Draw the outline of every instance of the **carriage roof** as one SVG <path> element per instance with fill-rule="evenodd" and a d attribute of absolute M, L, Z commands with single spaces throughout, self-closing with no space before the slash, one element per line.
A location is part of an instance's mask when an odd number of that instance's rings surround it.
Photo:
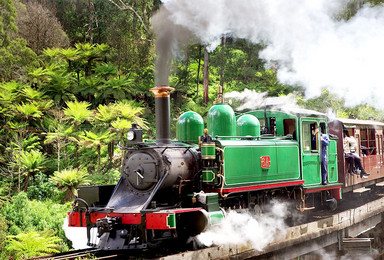
<path fill-rule="evenodd" d="M 337 120 L 343 123 L 344 125 L 344 126 L 352 128 L 355 126 L 366 126 L 373 127 L 375 126 L 380 127 L 384 127 L 384 123 L 382 122 L 371 120 L 363 120 L 344 118 L 338 118 L 335 120 Z"/>

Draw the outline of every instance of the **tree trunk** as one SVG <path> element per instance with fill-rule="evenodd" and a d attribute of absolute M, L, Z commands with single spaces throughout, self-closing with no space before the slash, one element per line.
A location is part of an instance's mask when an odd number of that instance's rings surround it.
<path fill-rule="evenodd" d="M 57 171 L 60 171 L 60 162 L 61 148 L 60 139 L 58 142 L 57 161 L 58 161 L 57 164 L 58 168 Z"/>
<path fill-rule="evenodd" d="M 89 42 L 91 44 L 93 44 L 93 31 L 94 15 L 94 6 L 91 0 L 88 0 L 88 4 L 89 18 L 89 25 L 88 29 L 89 39 L 90 37 Z"/>
<path fill-rule="evenodd" d="M 226 38 L 224 35 L 222 38 L 222 42 L 221 59 L 221 67 L 220 80 L 220 84 L 223 88 L 224 86 L 224 72 L 226 56 L 225 52 Z"/>
<path fill-rule="evenodd" d="M 98 161 L 98 172 L 100 170 L 101 160 L 101 145 L 98 145 L 97 147 Z"/>
<path fill-rule="evenodd" d="M 197 83 L 196 94 L 196 98 L 200 97 L 199 96 L 199 79 L 200 75 L 201 59 L 201 51 L 202 47 L 203 46 L 199 45 L 199 56 L 198 63 L 197 76 L 196 85 Z"/>
<path fill-rule="evenodd" d="M 204 59 L 203 76 L 204 77 L 203 84 L 204 89 L 203 98 L 203 103 L 206 104 L 208 103 L 208 93 L 209 75 L 209 69 L 208 71 L 209 65 L 209 54 L 207 49 L 205 46 L 204 51 Z"/>

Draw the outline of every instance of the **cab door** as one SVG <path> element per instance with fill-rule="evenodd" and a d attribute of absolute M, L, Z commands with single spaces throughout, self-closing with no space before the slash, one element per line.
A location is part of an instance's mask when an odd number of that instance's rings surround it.
<path fill-rule="evenodd" d="M 336 137 L 330 137 L 330 144 L 328 150 L 328 179 L 329 183 L 337 182 L 338 180 L 338 176 L 337 153 L 337 144 L 338 138 Z"/>
<path fill-rule="evenodd" d="M 301 124 L 301 137 L 302 171 L 302 175 L 306 185 L 321 184 L 321 165 L 320 137 L 320 133 L 313 134 L 313 130 L 319 127 L 319 122 L 315 120 L 307 119 L 302 119 Z"/>

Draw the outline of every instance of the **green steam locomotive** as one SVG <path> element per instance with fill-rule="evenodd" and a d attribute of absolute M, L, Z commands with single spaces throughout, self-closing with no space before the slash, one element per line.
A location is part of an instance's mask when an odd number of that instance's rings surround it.
<path fill-rule="evenodd" d="M 224 102 L 221 90 L 215 103 L 210 109 L 207 116 L 207 129 L 204 128 L 203 118 L 195 112 L 187 112 L 181 115 L 177 122 L 177 140 L 170 139 L 170 86 L 160 86 L 152 89 L 155 94 L 156 108 L 156 141 L 143 141 L 142 130 L 134 126 L 127 133 L 128 146 L 124 147 L 125 155 L 121 179 L 116 185 L 95 186 L 81 187 L 73 209 L 69 214 L 69 227 L 86 227 L 88 236 L 88 245 L 104 250 L 119 250 L 142 249 L 159 246 L 162 241 L 176 240 L 183 241 L 204 231 L 211 225 L 219 224 L 228 210 L 255 212 L 260 210 L 260 206 L 274 198 L 292 200 L 297 210 L 302 211 L 321 205 L 327 205 L 334 209 L 341 198 L 343 183 L 339 181 L 338 158 L 337 144 L 340 138 L 334 135 L 329 135 L 330 143 L 327 149 L 328 173 L 326 183 L 322 183 L 321 174 L 321 136 L 314 129 L 321 129 L 325 133 L 329 133 L 327 118 L 324 114 L 303 109 L 292 111 L 265 109 L 236 115 L 230 105 Z M 97 238 L 92 235 L 91 228 L 97 228 Z"/>

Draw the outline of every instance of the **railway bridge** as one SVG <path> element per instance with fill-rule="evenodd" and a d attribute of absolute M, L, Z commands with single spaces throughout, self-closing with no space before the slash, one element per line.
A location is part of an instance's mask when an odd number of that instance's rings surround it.
<path fill-rule="evenodd" d="M 319 251 L 326 255 L 328 250 L 333 250 L 332 257 L 327 258 L 337 258 L 336 255 L 347 254 L 352 257 L 359 254 L 370 255 L 375 259 L 380 254 L 378 250 L 374 250 L 374 248 L 382 247 L 381 243 L 384 242 L 384 197 L 382 197 L 358 207 L 350 209 L 328 216 L 324 216 L 320 219 L 307 223 L 287 228 L 286 234 L 278 234 L 273 242 L 269 244 L 261 251 L 254 250 L 251 245 L 242 245 L 240 246 L 230 245 L 211 247 L 196 251 L 191 251 L 159 258 L 163 260 L 186 259 L 293 259 L 302 256 L 300 259 L 305 259 L 305 255 L 321 250 Z M 362 193 L 368 190 L 364 187 L 354 193 Z M 369 233 L 369 237 L 360 238 L 363 233 Z M 383 186 L 384 183 L 378 183 L 377 186 Z"/>

